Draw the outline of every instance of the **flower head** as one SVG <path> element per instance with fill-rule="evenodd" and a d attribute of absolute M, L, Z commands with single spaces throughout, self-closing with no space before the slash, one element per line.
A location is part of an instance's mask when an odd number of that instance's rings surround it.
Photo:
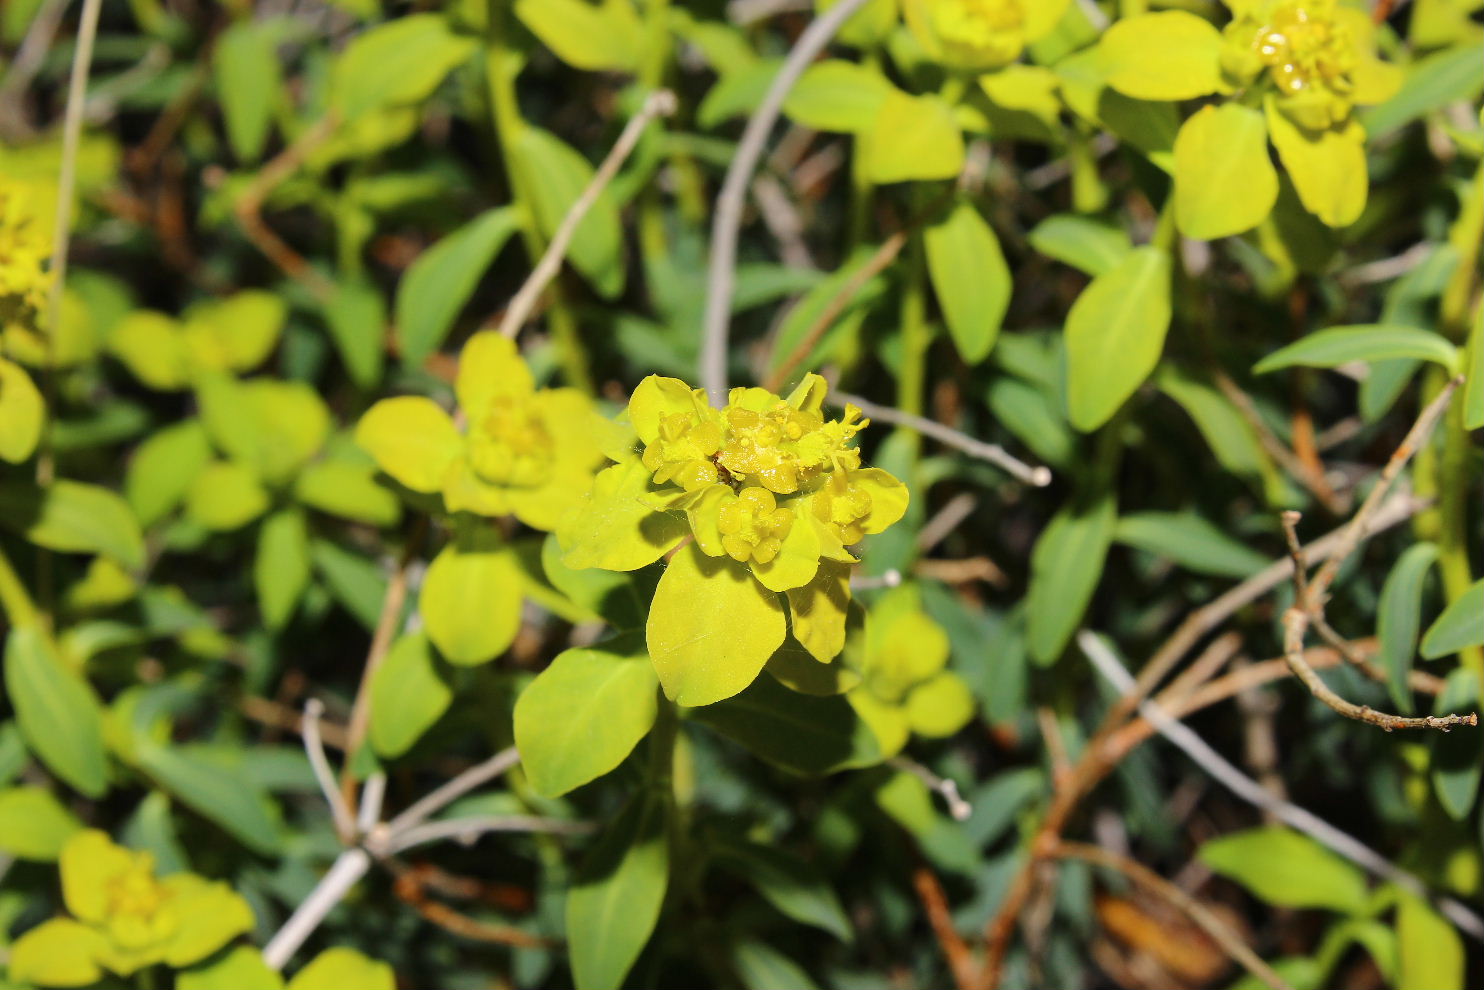
<path fill-rule="evenodd" d="M 34 331 L 40 322 L 52 280 L 46 269 L 52 247 L 52 240 L 43 221 L 35 212 L 36 191 L 27 184 L 8 179 L 0 181 L 0 327 L 15 325 Z"/>
<path fill-rule="evenodd" d="M 1019 59 L 1027 44 L 1052 31 L 1067 6 L 1065 0 L 905 0 L 904 9 L 908 24 L 929 55 L 952 68 L 975 72 L 998 69 Z"/>
<path fill-rule="evenodd" d="M 51 919 L 25 933 L 11 948 L 11 979 L 49 986 L 80 986 L 98 981 L 105 969 L 123 977 L 158 962 L 181 968 L 214 953 L 233 937 L 252 928 L 253 916 L 248 904 L 225 884 L 210 882 L 195 874 L 177 873 L 157 878 L 153 854 L 119 847 L 101 830 L 85 830 L 72 837 L 61 850 L 60 867 L 64 902 L 73 917 Z"/>
<path fill-rule="evenodd" d="M 600 420 L 587 397 L 572 389 L 538 389 L 512 341 L 495 332 L 481 332 L 469 340 L 462 353 L 455 388 L 464 429 L 431 399 L 411 396 L 381 400 L 364 415 L 355 436 L 384 472 L 414 492 L 441 493 L 448 512 L 466 511 L 485 516 L 513 515 L 536 529 L 552 530 L 590 487 L 593 472 L 603 459 L 597 438 Z"/>

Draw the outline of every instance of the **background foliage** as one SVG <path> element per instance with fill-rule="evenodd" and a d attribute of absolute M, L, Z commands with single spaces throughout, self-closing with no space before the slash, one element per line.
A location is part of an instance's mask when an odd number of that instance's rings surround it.
<path fill-rule="evenodd" d="M 746 200 L 732 293 L 706 273 L 727 235 L 723 175 L 749 164 L 743 128 L 833 2 L 606 0 L 243 2 L 6 0 L 0 15 L 0 596 L 6 614 L 0 736 L 0 952 L 14 986 L 381 987 L 1382 986 L 1462 989 L 1484 973 L 1478 730 L 1386 732 L 1336 711 L 1289 675 L 1305 659 L 1361 719 L 1473 713 L 1484 690 L 1484 592 L 1480 555 L 1484 37 L 1479 0 L 1347 3 L 1318 0 L 865 0 L 786 94 Z M 1368 538 L 1308 595 L 1283 573 L 1285 509 L 1307 542 L 1346 523 L 1374 490 Z M 768 472 L 726 444 L 758 427 L 743 413 L 840 442 L 799 477 L 756 485 Z M 637 146 L 588 205 L 534 314 L 508 307 L 626 125 L 639 118 Z M 1381 472 L 1421 413 L 1453 392 L 1388 495 Z M 1170 675 L 1156 699 L 1197 733 L 1194 743 L 1136 704 Z M 1194 752 L 1206 743 L 1254 778 L 1257 796 Z M 849 402 L 873 420 L 855 445 Z"/>

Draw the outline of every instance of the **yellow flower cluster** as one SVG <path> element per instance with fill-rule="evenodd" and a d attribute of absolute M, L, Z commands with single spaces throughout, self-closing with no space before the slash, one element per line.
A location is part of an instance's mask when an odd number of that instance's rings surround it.
<path fill-rule="evenodd" d="M 967 72 L 980 73 L 998 69 L 1018 60 L 1027 45 L 1040 39 L 1053 30 L 1066 9 L 1068 0 L 903 0 L 903 10 L 908 26 L 928 56 L 950 68 Z"/>
<path fill-rule="evenodd" d="M 0 327 L 15 325 L 31 330 L 37 330 L 51 284 L 47 266 L 52 247 L 52 239 L 43 220 L 36 215 L 35 204 L 42 199 L 29 185 L 0 177 Z"/>
<path fill-rule="evenodd" d="M 485 516 L 513 515 L 534 528 L 551 531 L 589 488 L 594 470 L 604 459 L 596 437 L 603 423 L 586 397 L 573 389 L 537 389 L 529 370 L 510 340 L 492 331 L 472 336 L 462 352 L 455 388 L 465 429 L 432 400 L 418 395 L 380 400 L 362 417 L 355 436 L 384 472 L 412 491 L 441 494 L 448 512 L 466 511 Z"/>
<path fill-rule="evenodd" d="M 1377 102 L 1366 92 L 1372 82 L 1386 87 L 1385 80 L 1371 80 L 1369 76 L 1387 71 L 1369 54 L 1372 30 L 1363 12 L 1339 6 L 1335 0 L 1268 0 L 1234 5 L 1236 16 L 1225 29 L 1222 69 L 1239 86 L 1250 85 L 1265 73 L 1275 89 L 1281 109 L 1297 124 L 1312 131 L 1328 128 L 1346 122 L 1355 104 Z"/>
<path fill-rule="evenodd" d="M 826 420 L 821 412 L 826 388 L 822 379 L 811 374 L 787 400 L 760 388 L 734 388 L 722 410 L 711 408 L 704 392 L 675 379 L 650 376 L 634 391 L 628 414 L 643 448 L 641 460 L 656 486 L 677 486 L 682 491 L 658 499 L 688 512 L 702 550 L 756 566 L 759 579 L 773 590 L 785 590 L 795 578 L 773 573 L 784 550 L 795 551 L 798 585 L 808 581 L 821 554 L 841 560 L 844 548 L 896 521 L 905 505 L 905 495 L 896 479 L 876 469 L 863 469 L 853 439 L 868 423 L 857 408 L 848 405 L 842 418 Z M 805 525 L 799 525 L 800 513 L 808 513 Z"/>

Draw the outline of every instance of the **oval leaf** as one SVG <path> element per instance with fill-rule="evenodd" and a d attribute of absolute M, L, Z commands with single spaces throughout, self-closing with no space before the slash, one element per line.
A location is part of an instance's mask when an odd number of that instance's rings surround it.
<path fill-rule="evenodd" d="M 106 791 L 105 760 L 100 702 L 89 684 L 74 671 L 66 667 L 41 632 L 31 628 L 12 628 L 5 647 L 5 687 L 28 747 L 56 774 L 86 796 L 98 798 Z"/>
<path fill-rule="evenodd" d="M 1081 620 L 1100 578 L 1109 545 L 1112 539 L 1116 517 L 1114 500 L 1105 495 L 1086 508 L 1068 507 L 1056 515 L 1038 540 L 1031 559 L 1031 574 L 1027 598 L 1028 641 L 1033 659 L 1045 666 L 1058 658 Z"/>
<path fill-rule="evenodd" d="M 924 235 L 929 274 L 955 346 L 966 362 L 972 365 L 983 361 L 992 349 L 1010 300 L 1012 279 L 998 240 L 988 224 L 968 200 L 960 200 L 946 218 L 928 228 Z"/>
<path fill-rule="evenodd" d="M 1169 255 L 1155 247 L 1141 247 L 1130 252 L 1114 269 L 1090 283 L 1073 304 L 1065 324 L 1069 417 L 1074 427 L 1085 432 L 1103 425 L 1154 369 L 1159 360 L 1171 317 L 1170 291 L 1171 271 Z"/>
<path fill-rule="evenodd" d="M 369 727 L 369 738 L 374 749 L 382 756 L 395 757 L 407 751 L 446 711 L 454 694 L 440 671 L 436 657 L 426 635 L 415 633 L 403 637 L 393 645 L 376 671 L 371 684 L 371 713 Z"/>
<path fill-rule="evenodd" d="M 455 320 L 494 259 L 516 228 L 515 213 L 510 206 L 488 211 L 442 239 L 419 256 L 408 269 L 399 286 L 395 302 L 396 334 L 403 359 L 410 364 L 419 365 L 443 344 Z M 371 377 L 371 362 L 358 360 L 358 364 L 366 364 L 365 375 Z"/>
<path fill-rule="evenodd" d="M 1208 841 L 1199 849 L 1199 858 L 1214 870 L 1244 886 L 1262 900 L 1278 906 L 1328 908 L 1348 915 L 1361 911 L 1367 896 L 1365 878 L 1359 869 L 1310 838 L 1280 825 L 1246 830 Z"/>
<path fill-rule="evenodd" d="M 1408 681 L 1418 640 L 1423 582 L 1438 553 L 1435 544 L 1423 542 L 1410 547 L 1397 561 L 1384 583 L 1377 608 L 1378 617 L 1377 636 L 1380 646 L 1379 663 L 1388 673 L 1388 687 L 1391 697 L 1402 712 L 1409 713 L 1413 710 L 1412 692 Z"/>
<path fill-rule="evenodd" d="M 1186 237 L 1212 239 L 1237 234 L 1257 226 L 1268 216 L 1278 198 L 1278 179 L 1267 149 L 1267 130 L 1260 111 L 1231 103 L 1205 107 L 1193 115 L 1181 128 L 1174 147 L 1175 206 L 1177 226 Z"/>
<path fill-rule="evenodd" d="M 1331 368 L 1352 362 L 1371 362 L 1402 358 L 1410 358 L 1432 361 L 1454 371 L 1460 361 L 1458 349 L 1441 335 L 1424 329 L 1399 325 L 1373 324 L 1335 327 L 1314 332 L 1266 357 L 1254 367 L 1254 372 L 1260 374 L 1295 366 Z"/>
<path fill-rule="evenodd" d="M 492 659 L 509 647 L 519 629 L 523 578 L 518 564 L 493 527 L 481 524 L 470 526 L 440 552 L 427 570 L 418 605 L 429 637 L 449 662 L 466 665 L 479 664 Z"/>

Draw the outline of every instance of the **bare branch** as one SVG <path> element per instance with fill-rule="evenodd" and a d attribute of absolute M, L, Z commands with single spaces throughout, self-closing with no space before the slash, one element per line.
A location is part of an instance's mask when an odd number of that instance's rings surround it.
<path fill-rule="evenodd" d="M 395 855 L 425 844 L 445 839 L 452 839 L 466 845 L 472 844 L 482 835 L 494 832 L 538 832 L 551 834 L 574 835 L 588 834 L 595 830 L 593 823 L 531 816 L 508 816 L 474 817 L 434 822 L 403 829 L 387 838 L 384 847 L 379 841 L 373 851 L 380 856 Z"/>
<path fill-rule="evenodd" d="M 965 821 L 972 815 L 973 809 L 971 804 L 963 799 L 954 780 L 940 776 L 922 764 L 903 756 L 896 756 L 887 761 L 888 765 L 896 769 L 912 774 L 943 799 L 951 817 L 956 821 Z"/>
<path fill-rule="evenodd" d="M 1422 897 L 1429 897 L 1425 886 L 1416 876 L 1398 867 L 1362 843 L 1304 809 L 1273 795 L 1217 753 L 1193 731 L 1176 720 L 1158 704 L 1145 700 L 1138 705 L 1139 712 L 1161 734 L 1234 794 L 1259 808 L 1273 813 L 1276 817 L 1360 866 Z M 1135 681 L 1110 650 L 1093 634 L 1085 630 L 1077 636 L 1079 646 L 1103 677 L 1126 695 L 1135 690 Z M 1484 919 L 1450 897 L 1435 898 L 1438 908 L 1461 929 L 1480 941 L 1484 941 Z"/>
<path fill-rule="evenodd" d="M 636 146 L 648 124 L 658 116 L 668 116 L 675 111 L 677 104 L 676 96 L 668 90 L 658 90 L 648 96 L 639 112 L 626 124 L 618 139 L 585 189 L 565 215 L 540 259 L 507 308 L 498 331 L 509 339 L 515 337 L 528 319 L 542 292 L 559 271 L 562 261 L 581 222 Z"/>
<path fill-rule="evenodd" d="M 829 403 L 836 406 L 855 405 L 868 417 L 906 427 L 978 458 L 994 464 L 1024 483 L 1040 487 L 1048 486 L 1053 478 L 1050 470 L 1044 466 L 1033 467 L 1019 460 L 998 445 L 988 443 L 928 418 L 872 402 L 856 395 L 835 391 L 826 398 Z"/>
<path fill-rule="evenodd" d="M 515 747 L 510 747 L 495 754 L 488 759 L 464 771 L 425 796 L 393 819 L 386 827 L 392 833 L 399 833 L 418 825 L 466 793 L 503 774 L 521 760 Z"/>
<path fill-rule="evenodd" d="M 356 847 L 343 851 L 319 883 L 272 938 L 263 950 L 263 960 L 273 970 L 280 971 L 329 913 L 370 868 L 373 859 L 366 850 Z"/>
<path fill-rule="evenodd" d="M 717 406 L 724 402 L 727 389 L 727 364 L 729 317 L 735 284 L 737 242 L 747 189 L 773 126 L 779 116 L 784 99 L 802 73 L 848 19 L 865 4 L 865 0 L 841 0 L 806 27 L 778 72 L 759 106 L 748 121 L 717 197 L 711 238 L 700 367 L 701 383 Z"/>
<path fill-rule="evenodd" d="M 334 774 L 329 764 L 319 730 L 319 720 L 324 710 L 323 704 L 317 699 L 312 698 L 306 703 L 302 725 L 303 741 L 307 755 L 316 779 L 331 811 L 336 831 L 342 842 L 349 843 L 356 834 L 355 820 L 343 795 L 336 784 Z"/>

